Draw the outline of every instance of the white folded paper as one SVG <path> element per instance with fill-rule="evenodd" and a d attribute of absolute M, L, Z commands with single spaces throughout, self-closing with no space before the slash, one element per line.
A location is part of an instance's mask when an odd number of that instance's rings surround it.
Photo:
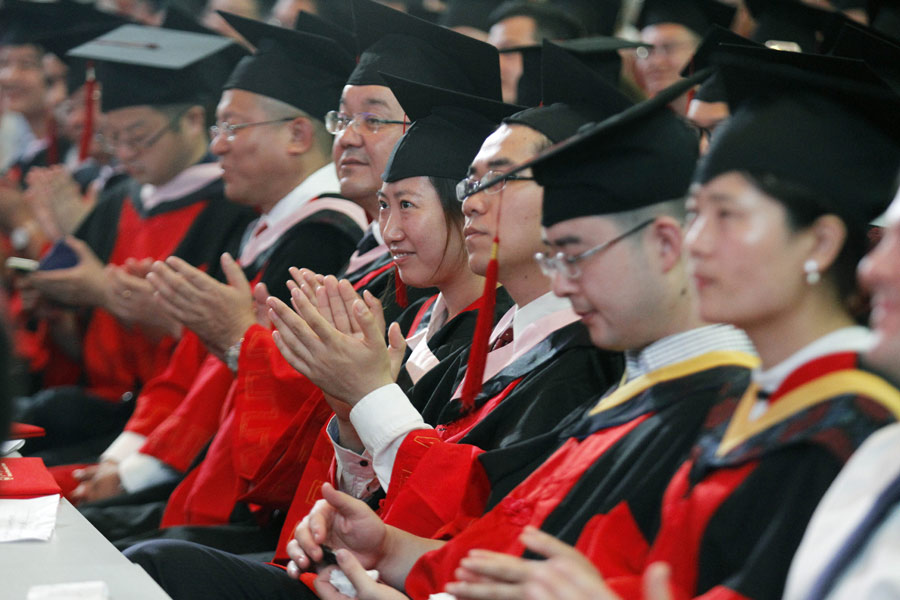
<path fill-rule="evenodd" d="M 60 494 L 51 495 L 28 499 L 0 499 L 0 542 L 6 542 L 22 540 L 48 540 L 54 531 L 60 499 Z"/>
<path fill-rule="evenodd" d="M 29 589 L 26 600 L 108 600 L 109 592 L 107 584 L 102 581 L 83 582 L 41 585 L 33 586 Z"/>
<path fill-rule="evenodd" d="M 335 569 L 330 572 L 329 582 L 343 595 L 353 598 L 357 597 L 357 591 L 344 572 L 339 569 Z M 367 570 L 366 572 L 373 580 L 377 580 L 379 576 L 379 572 L 376 570 Z"/>

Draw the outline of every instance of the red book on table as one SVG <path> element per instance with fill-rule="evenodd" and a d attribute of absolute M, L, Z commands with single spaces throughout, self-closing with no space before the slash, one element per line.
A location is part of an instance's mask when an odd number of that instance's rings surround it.
<path fill-rule="evenodd" d="M 8 439 L 12 440 L 33 438 L 42 437 L 46 434 L 44 428 L 35 425 L 13 422 L 10 427 Z"/>
<path fill-rule="evenodd" d="M 37 457 L 23 457 L 19 458 L 0 458 L 0 499 L 25 499 L 56 494 L 60 494 L 60 488 L 44 464 L 42 459 Z"/>

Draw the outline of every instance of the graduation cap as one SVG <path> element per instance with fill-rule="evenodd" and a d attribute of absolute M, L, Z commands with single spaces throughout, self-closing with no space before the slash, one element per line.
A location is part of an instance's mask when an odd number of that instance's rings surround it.
<path fill-rule="evenodd" d="M 686 77 L 710 65 L 710 58 L 723 44 L 734 45 L 746 45 L 760 47 L 757 43 L 718 25 L 713 25 L 704 37 L 691 59 L 681 73 L 681 77 Z M 693 97 L 698 100 L 709 103 L 726 101 L 726 95 L 724 87 L 718 74 L 714 74 L 700 86 Z"/>
<path fill-rule="evenodd" d="M 645 0 L 635 24 L 639 30 L 649 26 L 665 23 L 673 23 L 682 25 L 702 37 L 712 24 L 716 24 L 726 28 L 730 27 L 736 11 L 735 7 L 713 0 Z"/>
<path fill-rule="evenodd" d="M 650 46 L 641 42 L 635 42 L 614 37 L 602 36 L 594 36 L 553 42 L 574 56 L 610 83 L 618 84 L 621 74 L 621 57 L 618 50 L 641 48 Z M 527 46 L 513 47 L 499 50 L 500 54 L 516 52 L 522 55 L 523 63 L 522 74 L 518 80 L 517 102 L 529 106 L 538 106 L 543 100 L 542 83 L 542 45 L 536 44 Z"/>
<path fill-rule="evenodd" d="M 848 21 L 841 13 L 815 7 L 798 0 L 746 0 L 745 4 L 757 25 L 751 38 L 758 43 L 771 46 L 778 42 L 792 42 L 797 44 L 803 52 L 821 52 L 821 43 L 828 31 L 832 29 L 839 29 L 842 22 Z"/>
<path fill-rule="evenodd" d="M 382 74 L 408 117 L 413 123 L 395 146 L 382 179 L 389 182 L 416 176 L 441 177 L 457 181 L 465 177 L 468 168 L 482 143 L 505 117 L 520 111 L 523 107 L 440 88 L 389 75 Z"/>
<path fill-rule="evenodd" d="M 88 5 L 70 0 L 61 0 L 57 2 L 42 2 L 19 0 L 6 0 L 0 10 L 0 45 L 13 45 L 34 44 L 49 52 L 56 54 L 61 60 L 67 60 L 65 55 L 68 50 L 126 23 L 126 19 L 97 10 Z"/>
<path fill-rule="evenodd" d="M 846 23 L 839 31 L 833 42 L 829 43 L 830 53 L 835 56 L 860 59 L 864 61 L 889 85 L 900 94 L 900 41 L 893 40 L 874 29 L 854 23 Z"/>
<path fill-rule="evenodd" d="M 716 56 L 728 95 L 732 116 L 713 139 L 709 150 L 698 166 L 695 180 L 704 183 L 723 173 L 734 171 L 774 175 L 808 188 L 818 196 L 820 208 L 841 216 L 849 226 L 862 228 L 885 209 L 894 194 L 900 161 L 900 98 L 861 61 L 832 57 L 735 47 Z"/>
<path fill-rule="evenodd" d="M 586 123 L 602 120 L 629 107 L 633 103 L 601 76 L 558 45 L 545 40 L 541 51 L 542 71 L 542 106 L 527 109 L 507 118 L 504 122 L 526 125 L 544 134 L 553 142 L 558 142 L 570 136 Z"/>
<path fill-rule="evenodd" d="M 324 115 L 338 103 L 343 85 L 354 64 L 352 56 L 337 44 L 333 39 L 271 25 L 225 12 L 219 11 L 220 15 L 242 36 L 257 49 L 255 53 L 241 60 L 222 89 L 237 88 L 279 100 L 297 108 L 320 120 L 324 120 Z"/>
<path fill-rule="evenodd" d="M 192 33 L 135 25 L 124 25 L 70 51 L 68 55 L 97 61 L 97 79 L 103 83 L 102 108 L 104 112 L 137 105 L 161 105 L 183 103 L 207 104 L 218 97 L 223 83 L 233 65 L 227 55 L 237 45 L 230 39 L 220 36 Z"/>
<path fill-rule="evenodd" d="M 509 0 L 499 5 L 488 17 L 489 27 L 501 21 L 512 17 L 523 16 L 532 18 L 538 25 L 538 30 L 545 32 L 552 39 L 557 40 L 583 37 L 588 33 L 580 22 L 558 7 L 548 3 L 542 3 L 519 0 Z"/>
<path fill-rule="evenodd" d="M 342 48 L 348 53 L 355 54 L 357 47 L 357 42 L 353 33 L 349 30 L 311 13 L 302 10 L 297 16 L 294 26 L 294 30 L 302 32 L 309 33 L 332 39 Z"/>
<path fill-rule="evenodd" d="M 616 30 L 622 4 L 621 0 L 555 0 L 554 4 L 562 10 L 570 14 L 581 22 L 587 31 L 588 35 L 595 35 L 612 36 Z"/>
<path fill-rule="evenodd" d="M 353 85 L 387 85 L 379 73 L 384 72 L 439 87 L 499 100 L 501 96 L 498 53 L 493 46 L 387 7 L 371 0 L 352 0 L 354 30 L 359 46 L 363 51 L 353 72 L 345 83 Z"/>
<path fill-rule="evenodd" d="M 869 0 L 867 3 L 867 11 L 869 19 L 869 23 L 871 27 L 894 39 L 900 39 L 900 3 L 896 0 Z"/>
<path fill-rule="evenodd" d="M 493 23 L 490 18 L 491 14 L 501 2 L 501 0 L 449 0 L 446 4 L 446 8 L 439 18 L 438 23 L 443 26 L 449 28 L 466 26 L 487 32 Z"/>
<path fill-rule="evenodd" d="M 685 122 L 665 107 L 671 99 L 668 93 L 661 99 L 657 96 L 570 138 L 558 148 L 545 152 L 531 164 L 536 181 L 544 187 L 543 226 L 551 226 L 558 222 L 584 216 L 612 214 L 633 210 L 683 197 L 690 185 L 698 154 L 698 137 Z M 682 92 L 686 83 L 677 82 Z"/>

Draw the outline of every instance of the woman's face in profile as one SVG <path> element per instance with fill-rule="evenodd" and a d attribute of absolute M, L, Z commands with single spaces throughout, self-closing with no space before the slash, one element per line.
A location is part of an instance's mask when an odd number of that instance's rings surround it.
<path fill-rule="evenodd" d="M 809 288 L 805 278 L 804 265 L 815 244 L 814 236 L 804 231 L 791 231 L 784 205 L 760 190 L 739 172 L 728 172 L 692 189 L 687 204 L 688 213 L 686 238 L 691 274 L 698 295 L 701 317 L 708 322 L 723 322 L 746 328 L 769 321 L 774 321 L 798 307 L 800 298 Z"/>

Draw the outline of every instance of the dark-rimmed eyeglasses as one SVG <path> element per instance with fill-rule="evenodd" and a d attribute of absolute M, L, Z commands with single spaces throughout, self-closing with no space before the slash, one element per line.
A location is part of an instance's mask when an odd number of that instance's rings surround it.
<path fill-rule="evenodd" d="M 568 256 L 562 252 L 552 256 L 540 252 L 535 254 L 535 258 L 545 276 L 552 277 L 558 273 L 573 281 L 581 276 L 582 271 L 578 263 L 590 256 L 598 254 L 611 247 L 620 241 L 637 232 L 654 222 L 654 219 L 647 219 L 612 239 L 598 245 L 574 256 Z"/>
<path fill-rule="evenodd" d="M 487 171 L 482 177 L 476 179 L 470 176 L 458 182 L 456 188 L 456 194 L 458 201 L 462 202 L 470 196 L 481 191 L 487 194 L 496 194 L 504 190 L 508 181 L 534 181 L 534 177 L 515 174 L 505 174 L 501 171 Z M 491 184 L 486 186 L 484 184 Z"/>
<path fill-rule="evenodd" d="M 325 122 L 326 130 L 334 135 L 344 131 L 348 127 L 352 127 L 356 133 L 366 133 L 377 134 L 385 125 L 410 125 L 410 122 L 403 120 L 395 120 L 383 119 L 371 113 L 359 113 L 352 115 L 332 110 L 325 114 Z"/>

